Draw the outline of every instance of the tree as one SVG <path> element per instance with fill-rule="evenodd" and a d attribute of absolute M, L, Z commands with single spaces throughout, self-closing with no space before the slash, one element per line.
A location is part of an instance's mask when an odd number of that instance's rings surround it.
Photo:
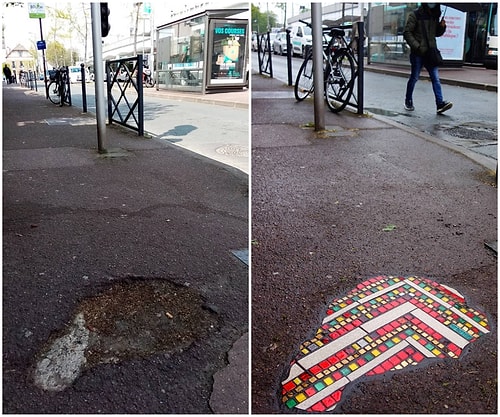
<path fill-rule="evenodd" d="M 67 60 L 64 65 L 73 65 L 80 61 L 86 62 L 87 59 L 89 39 L 90 11 L 88 3 L 81 3 L 75 8 L 75 3 L 66 3 L 64 8 L 47 8 L 52 17 L 54 25 L 49 29 L 48 39 L 59 43 L 59 46 L 62 46 L 65 40 L 69 41 L 69 52 L 65 56 Z M 84 56 L 80 57 L 73 47 L 73 43 L 83 45 L 84 49 Z"/>
<path fill-rule="evenodd" d="M 65 65 L 71 65 L 71 55 L 69 51 L 67 51 L 63 44 L 55 40 L 47 43 L 46 55 L 46 59 L 52 66 L 57 67 Z"/>
<path fill-rule="evenodd" d="M 272 30 L 270 29 L 277 26 L 277 17 L 272 11 L 261 12 L 259 7 L 252 3 L 251 8 L 251 17 L 252 31 L 255 31 L 259 33 L 263 33 Z"/>
<path fill-rule="evenodd" d="M 284 12 L 283 27 L 284 28 L 288 27 L 287 26 L 287 3 L 285 2 L 281 2 L 283 3 L 276 3 L 275 6 L 280 9 Z"/>

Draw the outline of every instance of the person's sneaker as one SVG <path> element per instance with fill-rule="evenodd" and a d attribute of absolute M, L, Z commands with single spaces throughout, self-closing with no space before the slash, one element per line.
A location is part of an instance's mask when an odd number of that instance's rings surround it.
<path fill-rule="evenodd" d="M 405 110 L 410 111 L 414 111 L 415 109 L 413 105 L 413 102 L 408 100 L 406 100 L 404 106 Z"/>
<path fill-rule="evenodd" d="M 444 101 L 439 105 L 437 107 L 437 113 L 440 114 L 452 108 L 453 104 L 454 103 Z"/>

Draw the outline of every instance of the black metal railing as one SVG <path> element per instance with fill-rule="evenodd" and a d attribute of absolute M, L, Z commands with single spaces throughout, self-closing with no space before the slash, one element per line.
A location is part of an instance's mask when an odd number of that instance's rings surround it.
<path fill-rule="evenodd" d="M 106 61 L 106 77 L 108 97 L 108 115 L 109 125 L 114 122 L 136 131 L 140 137 L 144 135 L 144 111 L 143 88 L 143 55 L 137 55 L 137 57 L 132 57 L 115 60 Z"/>
<path fill-rule="evenodd" d="M 37 76 L 36 72 L 32 70 L 27 70 L 29 71 L 22 71 L 20 74 L 20 82 L 21 86 L 34 90 L 38 91 L 37 86 Z"/>
<path fill-rule="evenodd" d="M 268 32 L 263 34 L 257 34 L 257 47 L 259 67 L 259 73 L 268 75 L 273 79 L 272 60 L 272 55 L 270 39 L 270 33 Z"/>

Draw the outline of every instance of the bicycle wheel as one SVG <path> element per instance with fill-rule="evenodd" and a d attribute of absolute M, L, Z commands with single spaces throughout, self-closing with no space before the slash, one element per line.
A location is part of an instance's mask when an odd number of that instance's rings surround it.
<path fill-rule="evenodd" d="M 335 113 L 342 111 L 348 104 L 353 92 L 355 76 L 355 66 L 353 58 L 345 48 L 335 53 L 331 60 L 331 64 L 328 64 L 325 73 L 325 93 L 327 104 L 330 110 Z"/>
<path fill-rule="evenodd" d="M 308 97 L 312 93 L 314 88 L 313 77 L 313 64 L 312 53 L 309 53 L 305 60 L 303 62 L 298 72 L 294 88 L 295 97 L 297 101 L 301 101 Z"/>
<path fill-rule="evenodd" d="M 61 100 L 59 88 L 59 84 L 55 81 L 51 81 L 48 86 L 48 95 L 49 99 L 52 103 L 57 105 L 60 104 Z"/>

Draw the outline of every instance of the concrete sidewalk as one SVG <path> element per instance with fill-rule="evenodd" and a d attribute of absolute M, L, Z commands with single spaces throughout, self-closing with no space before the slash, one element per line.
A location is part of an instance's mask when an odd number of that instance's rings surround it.
<path fill-rule="evenodd" d="M 465 65 L 461 67 L 440 67 L 439 74 L 442 84 L 446 84 L 489 91 L 497 91 L 498 81 L 498 71 L 485 68 L 481 66 L 471 66 Z M 365 64 L 365 70 L 385 74 L 399 76 L 408 78 L 412 69 L 408 66 L 405 67 L 388 64 L 372 63 L 370 64 Z M 431 79 L 424 68 L 421 74 L 421 79 Z"/>
<path fill-rule="evenodd" d="M 498 79 L 498 71 L 487 69 L 483 67 L 464 66 L 459 68 L 440 68 L 440 78 L 442 83 L 446 84 L 487 91 L 497 91 Z M 466 156 L 490 170 L 495 171 L 497 166 L 496 157 L 489 157 L 478 148 L 471 147 L 467 148 L 445 140 L 408 127 L 389 118 L 370 113 L 370 117 L 380 120 L 401 130 L 410 132 L 415 135 L 419 136 Z M 282 81 L 260 76 L 254 71 L 252 81 L 252 97 L 272 99 L 287 98 L 295 103 L 293 87 L 287 87 Z M 365 66 L 365 71 L 407 78 L 410 72 L 410 68 L 387 64 L 373 63 Z M 421 79 L 429 79 L 424 68 L 421 74 Z M 335 120 L 333 115 L 329 112 L 325 105 L 326 113 Z M 312 114 L 309 124 L 315 119 Z M 265 88 L 263 83 L 267 79 Z M 348 110 L 342 114 L 349 114 Z"/>
<path fill-rule="evenodd" d="M 107 127 L 108 153 L 98 154 L 95 119 L 92 115 L 82 115 L 77 108 L 55 106 L 37 93 L 10 85 L 3 89 L 3 413 L 95 414 L 161 413 L 247 413 L 248 344 L 245 340 L 248 329 L 248 266 L 234 254 L 248 247 L 248 176 L 241 171 L 160 140 L 141 138 L 119 127 Z M 76 339 L 77 345 L 55 348 Z M 62 363 L 72 367 L 62 370 Z M 85 326 L 80 327 L 83 313 Z"/>

